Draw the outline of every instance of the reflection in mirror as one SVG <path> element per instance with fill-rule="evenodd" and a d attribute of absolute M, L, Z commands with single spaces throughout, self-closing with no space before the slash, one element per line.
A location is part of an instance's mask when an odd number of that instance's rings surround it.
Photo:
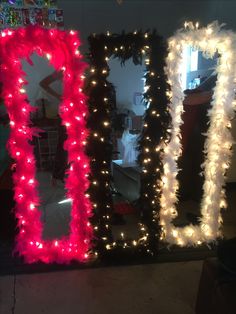
<path fill-rule="evenodd" d="M 115 89 L 116 114 L 113 118 L 113 132 L 112 130 L 113 146 L 112 175 L 114 180 L 112 184 L 112 193 L 114 205 L 114 211 L 112 219 L 112 229 L 114 240 L 131 239 L 135 239 L 140 238 L 138 224 L 140 220 L 140 215 L 138 202 L 140 186 L 140 175 L 141 171 L 140 167 L 137 163 L 137 157 L 138 153 L 137 149 L 138 139 L 142 129 L 142 118 L 145 112 L 145 107 L 142 102 L 142 96 L 144 85 L 143 77 L 145 72 L 145 65 L 134 65 L 132 59 L 126 61 L 125 65 L 121 66 L 119 60 L 111 58 L 109 62 L 110 72 L 108 79 L 113 85 Z"/>
<path fill-rule="evenodd" d="M 200 174 L 204 171 L 201 166 L 204 161 L 204 144 L 206 139 L 205 135 L 209 126 L 209 119 L 208 112 L 210 108 L 210 104 L 214 87 L 216 83 L 217 77 L 214 72 L 215 67 L 217 63 L 217 54 L 211 59 L 206 59 L 201 52 L 196 50 L 189 45 L 184 51 L 184 60 L 182 76 L 182 88 L 185 94 L 184 104 L 184 112 L 182 116 L 183 123 L 181 127 L 182 147 L 182 154 L 178 161 L 179 172 L 177 178 L 179 182 L 179 203 L 177 207 L 178 212 L 178 216 L 174 221 L 174 225 L 179 226 L 189 225 L 189 223 L 198 224 L 201 216 L 200 211 L 200 205 L 203 194 L 203 190 L 204 176 Z"/>
<path fill-rule="evenodd" d="M 14 242 L 15 233 L 17 222 L 14 216 L 14 212 L 13 212 L 15 205 L 14 199 L 13 184 L 12 174 L 13 166 L 13 162 L 10 157 L 7 148 L 7 142 L 9 137 L 10 131 L 10 120 L 6 108 L 4 104 L 2 92 L 2 82 L 0 85 L 0 202 L 1 206 L 0 211 L 0 246 L 10 243 Z"/>
<path fill-rule="evenodd" d="M 31 118 L 32 126 L 39 128 L 39 137 L 34 137 L 33 142 L 35 153 L 37 172 L 36 178 L 39 184 L 38 189 L 41 202 L 39 209 L 42 211 L 43 231 L 42 239 L 46 239 L 60 238 L 69 234 L 69 229 L 71 205 L 70 200 L 66 199 L 66 193 L 64 184 L 65 180 L 67 165 L 67 153 L 63 148 L 64 141 L 66 140 L 66 131 L 65 127 L 61 125 L 61 121 L 58 110 L 62 93 L 62 72 L 57 72 L 50 66 L 46 60 L 36 55 L 32 55 L 32 60 L 34 65 L 32 66 L 23 61 L 23 68 L 27 75 L 26 79 L 29 83 L 26 87 L 28 97 L 31 105 L 36 107 L 37 109 Z"/>

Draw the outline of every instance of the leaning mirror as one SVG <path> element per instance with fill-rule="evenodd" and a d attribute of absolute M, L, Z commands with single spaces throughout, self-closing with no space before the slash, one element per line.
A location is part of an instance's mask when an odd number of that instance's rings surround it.
<path fill-rule="evenodd" d="M 13 188 L 16 205 L 14 214 L 17 219 L 18 231 L 16 237 L 16 247 L 15 251 L 22 255 L 27 263 L 42 261 L 46 263 L 56 262 L 67 263 L 73 260 L 83 261 L 87 260 L 92 236 L 92 230 L 89 218 L 92 213 L 91 203 L 86 195 L 88 184 L 89 161 L 85 153 L 87 133 L 85 118 L 87 114 L 86 98 L 82 91 L 85 65 L 78 50 L 79 42 L 76 32 L 72 31 L 49 30 L 38 27 L 30 27 L 2 33 L 1 47 L 0 51 L 2 63 L 1 70 L 4 79 L 2 85 L 4 101 L 10 121 L 10 135 L 8 141 L 8 146 L 11 157 L 15 164 L 13 176 Z M 33 66 L 31 57 L 35 63 L 35 67 L 30 68 L 24 63 L 24 72 L 22 66 L 24 60 Z M 35 56 L 34 53 L 43 58 L 47 58 L 51 66 L 48 70 L 46 61 Z M 57 90 L 55 86 L 50 86 L 55 82 L 64 85 Z"/>
<path fill-rule="evenodd" d="M 87 152 L 91 159 L 91 168 L 89 196 L 94 206 L 94 216 L 92 220 L 97 238 L 96 247 L 102 254 L 119 251 L 121 257 L 123 252 L 137 252 L 143 254 L 154 254 L 157 250 L 160 232 L 158 224 L 158 212 L 159 182 L 162 169 L 159 155 L 163 149 L 163 143 L 168 137 L 169 114 L 167 110 L 168 96 L 168 88 L 164 71 L 164 59 L 166 51 L 162 39 L 155 32 L 151 33 L 136 32 L 127 34 L 116 35 L 106 34 L 89 36 L 90 49 L 89 58 L 90 70 L 87 88 L 90 115 L 88 119 L 88 127 L 91 133 L 88 141 Z M 155 61 L 156 55 L 160 57 Z"/>

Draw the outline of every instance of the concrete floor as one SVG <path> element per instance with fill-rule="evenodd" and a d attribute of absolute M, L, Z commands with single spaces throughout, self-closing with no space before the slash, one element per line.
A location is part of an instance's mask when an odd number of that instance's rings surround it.
<path fill-rule="evenodd" d="M 36 274 L 0 277 L 0 314 L 109 314 L 194 314 L 194 310 L 197 294 L 202 265 L 202 261 L 164 263 L 145 265 L 99 268 Z M 44 232 L 45 237 L 56 237 L 57 233 L 66 234 L 65 225 L 70 224 L 68 219 L 70 212 L 70 206 L 61 206 L 59 211 L 58 200 L 64 199 L 64 190 L 59 186 L 50 190 L 50 180 L 46 178 L 48 174 L 44 172 L 38 180 L 45 183 L 41 186 L 44 202 L 41 208 L 45 225 Z M 229 209 L 224 214 L 224 233 L 227 238 L 234 236 L 236 231 L 235 226 L 236 217 L 234 207 L 236 200 L 236 193 L 232 191 L 228 194 L 229 202 Z M 126 216 L 127 224 L 123 226 L 114 226 L 114 233 L 119 232 L 125 228 L 129 229 L 133 232 L 132 226 L 136 227 L 132 219 L 130 224 Z M 183 218 L 185 212 L 181 210 Z M 190 208 L 189 203 L 185 208 Z"/>
<path fill-rule="evenodd" d="M 143 265 L 124 267 L 115 267 L 70 271 L 16 276 L 0 277 L 0 314 L 7 314 L 91 314 L 193 314 L 201 271 L 202 265 L 202 261 L 194 261 L 190 262 L 186 262 L 159 264 Z"/>

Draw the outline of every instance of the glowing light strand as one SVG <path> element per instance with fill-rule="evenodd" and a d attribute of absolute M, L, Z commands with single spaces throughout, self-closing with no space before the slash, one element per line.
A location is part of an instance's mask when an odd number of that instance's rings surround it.
<path fill-rule="evenodd" d="M 161 166 L 158 156 L 162 148 L 161 144 L 167 136 L 166 130 L 169 123 L 169 115 L 167 111 L 168 97 L 165 92 L 168 88 L 164 71 L 166 48 L 163 38 L 154 31 L 144 33 L 136 31 L 130 34 L 114 35 L 107 32 L 107 36 L 103 34 L 98 35 L 94 34 L 89 37 L 90 49 L 90 75 L 88 83 L 89 89 L 89 94 L 90 115 L 88 121 L 88 125 L 91 130 L 91 135 L 88 141 L 87 151 L 91 159 L 91 184 L 89 192 L 90 198 L 96 211 L 92 221 L 97 239 L 96 244 L 98 250 L 101 254 L 106 250 L 119 250 L 119 252 L 131 250 L 142 250 L 144 254 L 152 254 L 157 251 L 159 234 L 158 219 L 158 212 L 156 205 L 158 197 L 155 189 L 157 178 L 160 178 Z M 141 236 L 136 240 L 128 239 L 123 231 L 118 240 L 112 241 L 111 214 L 114 211 L 110 187 L 112 154 L 111 147 L 111 129 L 112 123 L 108 123 L 112 119 L 111 110 L 115 112 L 116 108 L 112 108 L 113 102 L 111 98 L 111 85 L 107 80 L 110 70 L 107 62 L 111 56 L 118 58 L 123 65 L 127 59 L 132 58 L 135 64 L 142 64 L 143 60 L 148 68 L 145 75 L 146 87 L 144 95 L 144 101 L 147 106 L 147 110 L 144 119 L 144 127 L 140 141 L 139 153 L 139 163 L 143 171 L 141 178 L 140 202 L 143 213 L 143 221 L 137 225 Z M 96 121 L 102 121 L 101 125 Z"/>
<path fill-rule="evenodd" d="M 83 261 L 87 260 L 93 232 L 88 220 L 92 213 L 91 205 L 89 199 L 84 195 L 89 186 L 87 176 L 89 172 L 89 160 L 84 151 L 84 142 L 88 134 L 84 117 L 87 113 L 86 98 L 82 92 L 83 82 L 81 78 L 86 66 L 77 50 L 80 42 L 76 32 L 69 32 L 57 30 L 50 30 L 32 26 L 11 31 L 5 30 L 0 39 L 1 74 L 3 79 L 3 91 L 4 101 L 10 117 L 11 134 L 8 142 L 10 154 L 16 160 L 16 170 L 13 177 L 14 183 L 16 206 L 16 215 L 18 219 L 19 233 L 16 239 L 16 251 L 24 257 L 25 262 L 30 263 L 40 261 L 47 263 L 55 262 L 62 263 L 67 263 L 73 260 Z M 68 152 L 68 161 L 71 166 L 66 181 L 67 197 L 72 199 L 70 230 L 69 236 L 51 241 L 42 240 L 42 224 L 40 220 L 40 212 L 37 208 L 40 203 L 37 187 L 38 183 L 35 178 L 36 171 L 33 147 L 29 142 L 37 131 L 30 124 L 30 113 L 33 109 L 28 102 L 23 87 L 26 82 L 20 61 L 22 58 L 28 60 L 34 51 L 43 58 L 47 56 L 51 65 L 58 71 L 63 70 L 63 99 L 60 105 L 60 115 L 63 123 L 67 128 L 67 139 L 65 143 L 65 148 Z"/>
<path fill-rule="evenodd" d="M 167 73 L 172 89 L 172 101 L 170 104 L 170 110 L 172 118 L 172 134 L 170 142 L 166 145 L 162 159 L 164 172 L 162 179 L 161 187 L 162 193 L 160 201 L 161 205 L 160 220 L 163 230 L 163 236 L 167 242 L 181 246 L 192 245 L 199 245 L 204 242 L 209 242 L 213 241 L 220 236 L 220 228 L 222 221 L 220 210 L 226 206 L 225 197 L 225 193 L 223 188 L 225 181 L 225 172 L 229 165 L 231 153 L 230 149 L 233 141 L 230 130 L 230 121 L 233 116 L 233 107 L 235 106 L 234 95 L 235 64 L 234 49 L 235 35 L 229 31 L 223 31 L 216 22 L 204 28 L 197 29 L 193 27 L 193 24 L 188 24 L 189 28 L 185 31 L 178 31 L 176 35 L 169 39 L 169 53 L 167 59 Z M 181 154 L 180 131 L 180 127 L 183 122 L 181 118 L 183 111 L 183 103 L 184 95 L 181 89 L 181 76 L 182 52 L 187 45 L 191 45 L 202 52 L 208 57 L 213 57 L 217 50 L 220 55 L 216 69 L 217 81 L 212 100 L 212 108 L 209 112 L 210 124 L 207 134 L 204 151 L 206 158 L 204 164 L 204 171 L 205 181 L 203 187 L 204 191 L 203 198 L 201 202 L 201 210 L 202 218 L 199 226 L 190 225 L 182 228 L 175 227 L 172 223 L 177 214 L 176 206 L 177 198 L 178 182 L 176 178 L 178 172 L 177 161 Z"/>

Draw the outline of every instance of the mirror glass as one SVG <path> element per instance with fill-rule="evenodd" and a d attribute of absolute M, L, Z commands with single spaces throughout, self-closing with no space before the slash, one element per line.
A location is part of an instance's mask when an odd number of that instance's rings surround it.
<path fill-rule="evenodd" d="M 140 221 L 140 213 L 138 204 L 140 185 L 140 177 L 141 169 L 137 163 L 137 158 L 138 154 L 137 147 L 138 139 L 142 129 L 142 119 L 145 112 L 145 107 L 142 101 L 142 94 L 144 91 L 144 82 L 143 77 L 145 73 L 145 65 L 134 65 L 132 58 L 125 62 L 125 65 L 121 65 L 119 60 L 115 58 L 109 60 L 110 74 L 107 80 L 113 84 L 115 90 L 115 97 L 117 112 L 113 119 L 113 123 L 112 140 L 113 144 L 112 171 L 114 181 L 112 183 L 112 193 L 114 204 L 114 212 L 112 216 L 112 227 L 114 240 L 125 239 L 137 239 L 139 236 L 138 222 Z"/>
<path fill-rule="evenodd" d="M 34 106 L 38 109 L 32 114 L 31 119 L 32 125 L 40 129 L 39 136 L 33 138 L 33 142 L 36 162 L 37 172 L 36 178 L 39 184 L 38 188 L 41 201 L 40 209 L 42 213 L 42 221 L 44 226 L 43 231 L 43 239 L 47 240 L 55 238 L 60 238 L 69 234 L 69 228 L 71 209 L 71 202 L 66 197 L 65 185 L 66 171 L 68 167 L 67 160 L 67 153 L 63 148 L 63 144 L 67 137 L 65 128 L 61 123 L 58 110 L 62 93 L 62 73 L 56 72 L 49 64 L 47 60 L 33 54 L 32 59 L 34 65 L 32 66 L 23 61 L 23 70 L 25 71 L 28 84 L 26 87 L 28 98 L 32 106 Z"/>
<path fill-rule="evenodd" d="M 182 76 L 182 88 L 185 94 L 184 105 L 184 112 L 182 116 L 183 124 L 181 127 L 182 145 L 182 155 L 178 161 L 179 172 L 177 178 L 179 182 L 179 203 L 177 204 L 178 216 L 174 221 L 175 226 L 183 226 L 190 223 L 195 224 L 199 224 L 201 199 L 203 195 L 203 187 L 204 179 L 202 165 L 205 157 L 203 152 L 206 135 L 209 125 L 209 120 L 208 111 L 210 108 L 211 96 L 216 83 L 217 77 L 215 74 L 215 69 L 217 62 L 217 54 L 211 59 L 206 59 L 202 52 L 196 50 L 189 45 L 184 51 L 184 60 Z"/>

